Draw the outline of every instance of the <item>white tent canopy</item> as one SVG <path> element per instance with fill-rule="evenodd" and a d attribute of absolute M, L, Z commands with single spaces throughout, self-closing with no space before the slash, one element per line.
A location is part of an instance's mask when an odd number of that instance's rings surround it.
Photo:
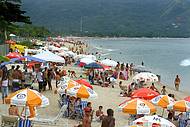
<path fill-rule="evenodd" d="M 51 62 L 65 63 L 65 59 L 49 51 L 44 51 L 36 55 L 33 55 L 33 57 L 41 59 L 46 61 Z"/>

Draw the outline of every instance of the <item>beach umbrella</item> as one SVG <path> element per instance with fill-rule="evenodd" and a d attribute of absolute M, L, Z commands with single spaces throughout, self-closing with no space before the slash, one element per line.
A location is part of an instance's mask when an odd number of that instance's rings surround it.
<path fill-rule="evenodd" d="M 17 35 L 13 34 L 8 35 L 11 37 L 15 37 Z"/>
<path fill-rule="evenodd" d="M 75 57 L 76 55 L 74 52 L 70 51 L 66 51 L 67 54 L 71 57 Z"/>
<path fill-rule="evenodd" d="M 58 91 L 57 89 L 58 93 L 66 93 L 67 91 L 66 90 L 74 87 L 80 85 L 80 84 L 73 80 L 69 80 L 67 81 L 60 81 L 60 83 L 58 85 Z"/>
<path fill-rule="evenodd" d="M 190 102 L 190 96 L 186 97 L 183 99 L 189 102 Z"/>
<path fill-rule="evenodd" d="M 97 63 L 96 62 L 92 62 L 94 63 L 87 64 L 83 67 L 85 68 L 90 69 L 103 69 L 103 67 Z"/>
<path fill-rule="evenodd" d="M 10 94 L 11 95 L 7 95 L 9 96 L 5 98 L 6 105 L 7 104 L 9 104 L 19 106 L 43 106 L 43 107 L 47 105 L 49 105 L 49 99 L 44 96 L 40 93 L 38 91 L 26 88 L 27 89 L 22 89 Z"/>
<path fill-rule="evenodd" d="M 81 61 L 79 62 L 86 64 L 94 63 L 95 61 L 89 58 L 83 58 L 79 60 Z"/>
<path fill-rule="evenodd" d="M 142 127 L 144 126 L 133 125 L 131 126 L 125 126 L 128 127 Z"/>
<path fill-rule="evenodd" d="M 65 51 L 69 51 L 70 50 L 66 47 L 61 47 L 60 49 Z"/>
<path fill-rule="evenodd" d="M 178 100 L 180 101 L 176 101 L 172 104 L 167 106 L 167 109 L 172 110 L 183 112 L 190 112 L 190 102 L 183 100 Z"/>
<path fill-rule="evenodd" d="M 142 72 L 137 74 L 133 77 L 133 81 L 137 83 L 142 82 L 147 83 L 151 83 L 158 82 L 158 78 L 157 75 L 154 74 L 149 72 Z"/>
<path fill-rule="evenodd" d="M 7 57 L 5 56 L 0 56 L 0 61 L 2 61 L 7 62 L 11 60 Z"/>
<path fill-rule="evenodd" d="M 163 118 L 156 115 L 152 115 L 154 116 L 145 116 L 138 119 L 132 122 L 134 123 L 134 124 L 146 127 L 176 127 L 173 123 Z"/>
<path fill-rule="evenodd" d="M 131 126 L 125 126 L 128 127 L 142 127 L 144 126 L 133 125 Z"/>
<path fill-rule="evenodd" d="M 92 86 L 87 80 L 83 79 L 77 79 L 79 80 L 74 80 L 77 82 L 82 85 L 84 85 L 92 89 L 94 88 Z"/>
<path fill-rule="evenodd" d="M 150 100 L 159 95 L 160 94 L 148 88 L 141 88 L 139 89 L 134 91 L 131 95 L 132 98 L 139 98 L 147 100 Z"/>
<path fill-rule="evenodd" d="M 7 54 L 7 57 L 11 59 L 14 58 L 18 58 L 22 57 L 22 55 L 16 52 L 11 52 Z"/>
<path fill-rule="evenodd" d="M 97 63 L 103 67 L 102 69 L 97 69 L 100 70 L 111 70 L 111 67 L 100 63 Z"/>
<path fill-rule="evenodd" d="M 6 44 L 14 44 L 12 45 L 16 44 L 16 42 L 12 40 L 6 40 L 6 42 L 5 40 Z"/>
<path fill-rule="evenodd" d="M 70 56 L 64 51 L 60 51 L 62 52 L 58 53 L 59 56 Z"/>
<path fill-rule="evenodd" d="M 167 106 L 174 103 L 175 101 L 175 100 L 167 95 L 158 95 L 158 96 L 152 99 L 151 102 L 154 104 L 159 106 L 163 108 L 167 108 Z"/>
<path fill-rule="evenodd" d="M 133 71 L 140 73 L 141 72 L 151 72 L 151 70 L 145 66 L 139 65 L 133 67 Z"/>
<path fill-rule="evenodd" d="M 69 89 L 67 89 L 67 94 L 70 94 L 68 95 L 73 96 L 86 99 L 91 98 L 96 98 L 97 97 L 97 93 L 95 91 L 88 87 L 84 85 L 79 85 L 75 86 Z"/>
<path fill-rule="evenodd" d="M 99 62 L 105 65 L 113 67 L 117 66 L 117 62 L 113 60 L 107 59 L 105 59 Z"/>
<path fill-rule="evenodd" d="M 133 99 L 128 101 L 127 102 L 120 105 L 119 108 L 120 110 L 121 108 L 122 112 L 130 114 L 151 114 L 156 112 L 156 110 L 155 106 L 151 103 L 145 100 L 140 99 L 136 98 L 137 99 Z"/>

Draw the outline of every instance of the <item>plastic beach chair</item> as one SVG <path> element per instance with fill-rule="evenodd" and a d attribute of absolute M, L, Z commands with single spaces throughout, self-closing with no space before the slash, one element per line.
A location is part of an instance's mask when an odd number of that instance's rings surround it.
<path fill-rule="evenodd" d="M 2 115 L 1 118 L 1 127 L 17 127 L 18 119 L 18 117 L 17 116 L 7 115 Z"/>
<path fill-rule="evenodd" d="M 52 118 L 35 118 L 32 120 L 32 124 L 35 125 L 35 124 L 44 125 L 56 125 L 59 120 L 63 115 L 67 108 L 67 105 L 63 105 L 60 110 L 56 117 Z"/>

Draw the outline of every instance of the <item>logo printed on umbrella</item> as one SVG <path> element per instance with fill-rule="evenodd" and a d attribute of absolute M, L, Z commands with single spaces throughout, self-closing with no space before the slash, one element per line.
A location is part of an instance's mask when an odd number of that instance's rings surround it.
<path fill-rule="evenodd" d="M 190 103 L 188 102 L 186 102 L 186 104 L 189 108 L 190 107 Z"/>
<path fill-rule="evenodd" d="M 94 94 L 93 90 L 89 88 L 87 88 L 88 92 L 92 94 Z"/>
<path fill-rule="evenodd" d="M 153 99 L 154 102 L 158 102 L 161 98 L 161 96 L 158 96 Z"/>
<path fill-rule="evenodd" d="M 153 120 L 161 122 L 161 119 L 157 117 L 154 117 Z"/>
<path fill-rule="evenodd" d="M 18 94 L 17 97 L 19 99 L 23 99 L 27 96 L 24 94 Z"/>

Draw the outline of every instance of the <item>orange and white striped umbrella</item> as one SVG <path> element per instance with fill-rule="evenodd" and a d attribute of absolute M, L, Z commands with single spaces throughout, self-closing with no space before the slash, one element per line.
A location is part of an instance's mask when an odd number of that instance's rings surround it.
<path fill-rule="evenodd" d="M 158 95 L 158 96 L 152 99 L 151 102 L 154 104 L 159 106 L 163 108 L 167 108 L 167 106 L 172 104 L 176 101 L 175 100 L 167 95 Z"/>
<path fill-rule="evenodd" d="M 119 107 L 122 111 L 122 112 L 130 114 L 148 114 L 155 113 L 156 111 L 156 110 L 155 106 L 151 103 L 145 100 L 140 99 L 136 98 L 137 99 L 133 99 L 125 103 L 120 105 Z"/>
<path fill-rule="evenodd" d="M 57 89 L 58 93 L 65 93 L 67 89 L 74 88 L 72 87 L 78 86 L 82 86 L 80 84 L 75 81 L 70 79 L 71 80 L 69 80 L 65 83 L 58 86 L 58 91 Z"/>
<path fill-rule="evenodd" d="M 190 110 L 190 102 L 183 100 L 178 100 L 180 101 L 175 101 L 174 104 L 168 106 L 169 111 L 171 109 L 172 109 L 176 111 L 185 112 L 189 112 Z"/>
<path fill-rule="evenodd" d="M 68 95 L 73 96 L 81 98 L 87 98 L 85 99 L 90 98 L 96 98 L 97 97 L 97 93 L 95 91 L 88 87 L 84 85 L 77 85 L 79 86 L 75 86 L 69 89 L 67 89 L 67 94 L 70 94 Z"/>
<path fill-rule="evenodd" d="M 49 105 L 49 99 L 44 96 L 38 92 L 38 91 L 26 88 L 26 89 L 19 90 L 9 95 L 8 96 L 5 100 L 6 104 L 16 105 L 17 106 L 44 106 Z"/>

